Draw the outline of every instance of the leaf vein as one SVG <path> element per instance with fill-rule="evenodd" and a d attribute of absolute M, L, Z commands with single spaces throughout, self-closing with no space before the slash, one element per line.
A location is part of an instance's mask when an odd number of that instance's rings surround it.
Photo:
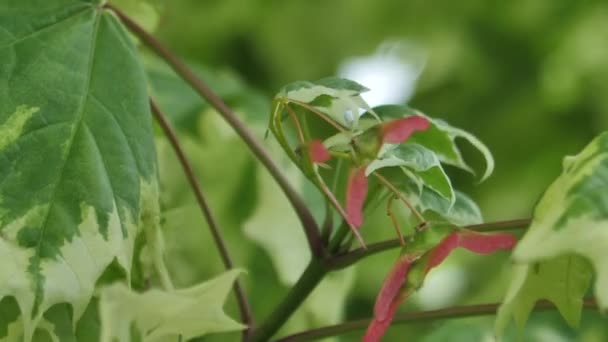
<path fill-rule="evenodd" d="M 106 179 L 110 185 L 110 190 L 112 194 L 112 198 L 114 199 L 114 204 L 117 210 L 120 219 L 120 223 L 123 233 L 127 232 L 127 228 L 125 226 L 124 222 L 125 222 L 122 211 L 119 206 L 117 199 L 121 198 L 117 196 L 115 191 L 114 186 L 106 165 L 106 161 L 102 152 L 100 148 L 96 138 L 90 129 L 87 124 L 83 124 L 83 126 L 86 130 L 90 136 L 94 144 L 98 154 L 102 161 L 103 168 Z"/>
<path fill-rule="evenodd" d="M 136 155 L 133 148 L 132 143 L 122 125 L 118 121 L 114 112 L 113 112 L 99 99 L 91 92 L 90 96 L 94 101 L 98 103 L 101 108 L 107 113 L 111 115 L 109 116 L 112 118 L 119 128 L 121 133 L 124 137 L 126 141 L 129 150 L 134 159 L 134 164 L 139 174 L 142 174 L 138 164 L 135 160 Z"/>

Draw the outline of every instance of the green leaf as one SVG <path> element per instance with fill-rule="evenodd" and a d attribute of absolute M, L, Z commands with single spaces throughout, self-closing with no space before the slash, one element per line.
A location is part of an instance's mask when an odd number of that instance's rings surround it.
<path fill-rule="evenodd" d="M 483 223 L 483 219 L 481 211 L 475 202 L 465 194 L 456 190 L 454 191 L 455 197 L 454 204 L 450 206 L 448 202 L 444 199 L 439 197 L 434 191 L 429 191 L 424 189 L 418 201 L 422 211 L 427 212 L 427 217 L 432 220 L 445 220 L 450 223 L 460 226 L 464 226 Z M 436 213 L 439 217 L 435 218 L 432 213 Z"/>
<path fill-rule="evenodd" d="M 603 133 L 595 139 L 578 155 L 565 158 L 563 172 L 546 191 L 535 210 L 532 224 L 514 251 L 513 256 L 514 260 L 522 265 L 518 267 L 516 280 L 512 284 L 497 321 L 497 329 L 502 331 L 512 311 L 521 327 L 525 322 L 532 304 L 537 298 L 547 298 L 556 304 L 565 318 L 571 325 L 575 325 L 579 320 L 583 297 L 595 270 L 595 297 L 601 309 L 608 308 L 608 261 L 605 256 L 608 245 L 608 133 Z"/>
<path fill-rule="evenodd" d="M 406 106 L 396 105 L 383 105 L 385 106 L 374 107 L 374 112 L 384 121 L 416 115 L 424 116 L 430 121 L 431 125 L 427 130 L 414 134 L 408 141 L 408 143 L 417 143 L 435 152 L 442 163 L 451 165 L 473 173 L 473 169 L 465 162 L 460 151 L 456 143 L 456 138 L 462 138 L 474 146 L 483 156 L 486 163 L 486 167 L 483 175 L 481 181 L 487 179 L 493 171 L 494 167 L 494 161 L 491 153 L 487 147 L 473 135 L 461 129 L 453 127 L 444 121 L 439 119 L 429 117 L 420 112 Z"/>
<path fill-rule="evenodd" d="M 133 261 L 134 239 L 145 224 L 148 229 L 158 229 L 158 195 L 155 154 L 145 78 L 132 42 L 114 15 L 101 9 L 97 1 L 58 0 L 54 1 L 3 1 L 0 11 L 0 160 L 0 298 L 14 297 L 20 307 L 26 341 L 30 340 L 45 311 L 56 303 L 72 304 L 74 322 L 83 313 L 93 293 L 95 283 L 107 266 L 115 259 L 128 275 Z"/>
<path fill-rule="evenodd" d="M 375 160 L 366 167 L 366 176 L 377 170 L 388 167 L 402 166 L 412 171 L 405 174 L 411 177 L 415 177 L 416 182 L 424 185 L 433 190 L 449 201 L 450 208 L 455 200 L 455 195 L 449 178 L 443 169 L 439 160 L 435 153 L 421 145 L 413 143 L 408 143 L 397 145 L 384 145 L 389 147 Z"/>
<path fill-rule="evenodd" d="M 136 293 L 120 282 L 100 290 L 100 297 L 99 306 L 102 325 L 101 342 L 129 342 L 133 325 L 141 338 L 147 341 L 177 341 L 180 336 L 185 340 L 211 333 L 215 333 L 242 330 L 245 326 L 233 320 L 224 313 L 223 306 L 235 280 L 242 270 L 231 270 L 213 279 L 186 289 L 171 291 L 164 291 L 152 289 L 142 293 Z"/>
<path fill-rule="evenodd" d="M 549 300 L 554 303 L 561 314 L 570 326 L 577 327 L 580 320 L 582 309 L 582 300 L 589 286 L 592 275 L 592 271 L 587 261 L 580 256 L 572 255 L 566 255 L 533 264 L 516 265 L 513 273 L 511 285 L 504 300 L 497 313 L 495 327 L 496 335 L 501 336 L 512 317 L 521 333 L 537 301 L 543 299 Z"/>
<path fill-rule="evenodd" d="M 313 82 L 303 81 L 295 82 L 286 86 L 274 97 L 284 103 L 294 103 L 297 105 L 303 105 L 323 113 L 341 125 L 353 129 L 358 128 L 358 121 L 362 111 L 373 112 L 369 106 L 360 95 L 360 94 L 369 90 L 367 88 L 353 81 L 340 78 L 330 77 Z"/>
<path fill-rule="evenodd" d="M 394 171 L 382 174 L 397 187 L 419 211 L 423 212 L 426 218 L 432 221 L 439 222 L 447 222 L 459 226 L 463 226 L 481 223 L 483 219 L 480 209 L 474 201 L 465 194 L 457 190 L 454 190 L 454 203 L 419 181 L 414 174 L 404 177 L 403 173 Z M 415 226 L 415 221 L 410 223 Z"/>

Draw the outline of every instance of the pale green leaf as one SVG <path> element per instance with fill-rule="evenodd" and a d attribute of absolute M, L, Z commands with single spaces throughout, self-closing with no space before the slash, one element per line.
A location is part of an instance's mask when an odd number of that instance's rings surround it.
<path fill-rule="evenodd" d="M 354 81 L 347 79 L 335 77 L 327 77 L 313 82 L 317 85 L 319 85 L 334 89 L 338 89 L 352 91 L 360 94 L 369 91 L 368 88 Z"/>
<path fill-rule="evenodd" d="M 592 265 L 596 275 L 595 286 L 595 295 L 599 305 L 603 309 L 608 308 L 608 259 L 605 254 L 608 249 L 608 131 L 597 137 L 579 154 L 565 159 L 563 172 L 546 191 L 536 208 L 531 226 L 514 251 L 513 256 L 518 263 L 533 263 L 566 254 L 575 254 L 585 257 Z"/>
<path fill-rule="evenodd" d="M 582 310 L 582 299 L 588 289 L 592 275 L 588 262 L 578 255 L 565 255 L 537 263 L 517 265 L 514 267 L 511 285 L 497 313 L 495 330 L 498 336 L 502 335 L 512 316 L 521 333 L 537 301 L 545 299 L 553 302 L 568 324 L 573 327 L 578 327 Z"/>
<path fill-rule="evenodd" d="M 137 58 L 134 46 L 114 15 L 100 8 L 98 1 L 44 0 L 12 1 L 0 3 L 0 124 L 2 136 L 0 143 L 0 298 L 14 297 L 20 307 L 25 340 L 29 341 L 47 309 L 58 303 L 72 304 L 74 322 L 83 313 L 92 295 L 97 279 L 114 259 L 129 274 L 133 262 L 134 240 L 144 225 L 152 229 L 158 228 L 158 195 L 154 146 L 145 77 Z"/>
<path fill-rule="evenodd" d="M 131 330 L 133 326 L 145 342 L 162 341 L 177 341 L 180 336 L 185 340 L 211 333 L 216 333 L 240 330 L 246 327 L 232 319 L 224 313 L 223 306 L 235 280 L 242 271 L 238 270 L 231 270 L 213 279 L 186 289 L 171 291 L 162 291 L 155 288 L 142 293 L 137 293 L 121 283 L 117 283 L 100 290 L 99 310 L 102 325 L 101 342 L 130 342 Z"/>

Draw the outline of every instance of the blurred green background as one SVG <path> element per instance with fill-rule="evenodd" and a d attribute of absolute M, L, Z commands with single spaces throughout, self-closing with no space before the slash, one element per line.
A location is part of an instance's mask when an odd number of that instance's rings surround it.
<path fill-rule="evenodd" d="M 499 1 L 306 0 L 294 1 L 262 0 L 174 0 L 162 2 L 156 35 L 167 45 L 190 62 L 262 138 L 272 96 L 286 83 L 337 75 L 353 78 L 376 91 L 367 98 L 371 102 L 404 102 L 432 116 L 442 118 L 473 133 L 488 145 L 496 160 L 496 171 L 488 181 L 478 185 L 474 177 L 450 168 L 455 187 L 466 192 L 478 202 L 487 221 L 529 217 L 535 202 L 561 170 L 562 157 L 579 151 L 595 136 L 608 128 L 608 1 L 527 0 Z M 244 278 L 258 322 L 264 318 L 296 279 L 307 261 L 304 239 L 285 202 L 243 144 L 225 124 L 152 57 L 147 63 L 154 92 L 167 112 L 182 131 L 185 145 L 226 234 L 237 264 L 248 271 Z M 183 286 L 206 279 L 223 270 L 206 228 L 167 142 L 159 134 L 158 143 L 165 224 L 173 277 Z M 355 267 L 327 278 L 303 308 L 291 319 L 280 335 L 371 315 L 375 295 L 398 252 L 393 251 L 368 259 Z M 424 290 L 402 306 L 401 311 L 500 301 L 508 284 L 510 267 L 506 252 L 483 258 L 459 251 L 430 276 Z M 401 325 L 390 329 L 384 341 L 493 341 L 493 317 L 484 317 Z M 524 334 L 523 341 L 608 341 L 607 318 L 585 311 L 580 330 L 569 329 L 556 312 L 533 314 Z M 382 213 L 375 213 L 364 228 L 364 236 L 370 241 L 393 236 Z M 306 194 L 317 213 L 323 207 L 317 195 Z M 237 335 L 208 336 L 205 341 L 236 340 Z M 361 331 L 338 338 L 342 341 L 360 340 Z M 483 167 L 479 155 L 467 155 L 479 169 Z M 285 169 L 297 183 L 298 173 L 285 164 Z M 508 331 L 507 340 L 517 340 L 515 327 Z M 232 301 L 227 311 L 239 317 Z M 271 137 L 264 142 L 273 150 Z"/>

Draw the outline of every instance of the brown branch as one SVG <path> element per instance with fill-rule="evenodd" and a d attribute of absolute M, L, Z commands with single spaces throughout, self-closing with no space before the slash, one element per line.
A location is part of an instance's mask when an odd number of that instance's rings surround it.
<path fill-rule="evenodd" d="M 488 304 L 465 306 L 460 306 L 436 310 L 422 311 L 406 313 L 396 314 L 391 325 L 400 324 L 430 320 L 491 315 L 495 314 L 501 303 L 495 303 L 493 304 Z M 352 321 L 341 324 L 310 330 L 283 337 L 275 342 L 297 342 L 310 341 L 342 334 L 353 331 L 362 330 L 366 328 L 370 323 L 369 319 Z M 555 309 L 554 303 L 542 300 L 538 302 L 534 308 L 535 311 L 546 311 Z M 587 309 L 596 309 L 597 305 L 594 299 L 588 299 L 583 302 L 583 307 Z"/>
<path fill-rule="evenodd" d="M 176 154 L 193 191 L 199 206 L 208 224 L 208 226 L 225 267 L 228 270 L 233 268 L 233 263 L 230 256 L 225 242 L 223 238 L 216 220 L 208 204 L 191 164 L 187 158 L 176 134 L 170 122 L 162 112 L 154 100 L 150 98 L 150 103 L 152 111 L 156 119 L 166 136 L 169 140 Z M 251 335 L 254 323 L 252 312 L 240 282 L 237 278 L 234 284 L 234 290 L 243 322 L 248 326 L 249 332 L 245 333 L 246 338 Z"/>
<path fill-rule="evenodd" d="M 313 256 L 320 258 L 324 255 L 324 249 L 318 226 L 312 214 L 300 196 L 290 184 L 285 176 L 255 136 L 238 117 L 212 89 L 189 69 L 187 65 L 155 38 L 121 11 L 110 5 L 104 6 L 113 11 L 127 28 L 152 50 L 171 66 L 176 73 L 184 80 L 222 116 L 231 126 L 246 144 L 257 158 L 266 168 L 285 194 L 298 216 L 304 230 Z"/>
<path fill-rule="evenodd" d="M 360 260 L 367 257 L 381 252 L 399 247 L 402 247 L 400 239 L 392 239 L 390 240 L 384 241 L 368 245 L 366 249 L 362 248 L 358 248 L 346 253 L 341 254 L 327 259 L 326 264 L 332 270 L 342 269 L 350 266 Z M 478 224 L 462 227 L 463 228 L 480 232 L 488 232 L 510 230 L 518 230 L 526 227 L 530 225 L 532 219 L 519 219 L 515 220 L 501 221 Z"/>

